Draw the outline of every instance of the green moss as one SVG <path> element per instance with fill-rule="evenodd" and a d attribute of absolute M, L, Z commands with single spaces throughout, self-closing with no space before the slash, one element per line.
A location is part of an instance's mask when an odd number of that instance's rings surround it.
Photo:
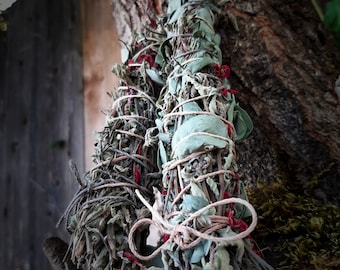
<path fill-rule="evenodd" d="M 304 189 L 297 187 L 297 181 L 279 179 L 271 184 L 260 184 L 254 189 L 248 189 L 250 202 L 254 204 L 259 216 L 258 226 L 254 236 L 261 248 L 266 247 L 270 249 L 272 264 L 276 264 L 276 269 L 339 269 L 340 265 L 340 208 L 330 204 L 326 204 L 318 200 L 312 195 L 318 180 L 318 176 L 310 180 L 310 185 Z"/>

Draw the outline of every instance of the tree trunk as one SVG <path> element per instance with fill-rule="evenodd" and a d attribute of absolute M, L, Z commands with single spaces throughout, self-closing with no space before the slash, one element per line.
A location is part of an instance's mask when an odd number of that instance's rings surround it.
<path fill-rule="evenodd" d="M 323 26 L 310 0 L 296 1 L 242 1 L 238 0 L 227 6 L 226 12 L 236 17 L 239 31 L 230 26 L 224 27 L 223 19 L 217 27 L 222 37 L 222 48 L 225 63 L 230 64 L 232 70 L 231 85 L 239 91 L 239 100 L 245 105 L 255 124 L 253 136 L 239 146 L 240 163 L 251 179 L 269 180 L 277 174 L 299 180 L 302 189 L 309 184 L 313 177 L 318 176 L 318 185 L 316 196 L 330 202 L 339 203 L 340 153 L 340 110 L 339 101 L 334 89 L 334 83 L 340 73 L 340 60 L 338 51 L 330 34 Z"/>

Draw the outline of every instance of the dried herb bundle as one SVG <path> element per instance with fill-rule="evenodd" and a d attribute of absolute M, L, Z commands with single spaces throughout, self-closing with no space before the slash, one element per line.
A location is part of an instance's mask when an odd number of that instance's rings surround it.
<path fill-rule="evenodd" d="M 227 65 L 222 65 L 222 54 L 220 48 L 220 36 L 214 32 L 215 17 L 221 10 L 209 1 L 189 1 L 173 0 L 168 3 L 168 15 L 160 17 L 157 24 L 151 23 L 151 29 L 146 28 L 145 32 L 135 37 L 131 47 L 127 47 L 123 64 L 114 66 L 114 72 L 121 80 L 104 130 L 98 134 L 95 159 L 97 165 L 85 175 L 80 191 L 76 194 L 65 214 L 71 235 L 70 256 L 78 265 L 86 264 L 92 269 L 133 269 L 138 266 L 150 269 L 273 269 L 256 254 L 256 246 L 249 235 L 256 225 L 257 219 L 255 211 L 247 200 L 247 194 L 237 172 L 235 141 L 245 139 L 252 130 L 252 123 L 248 115 L 237 103 L 235 97 L 236 91 L 230 88 L 228 80 L 230 69 Z"/>
<path fill-rule="evenodd" d="M 112 70 L 120 77 L 120 85 L 115 93 L 110 95 L 113 100 L 112 108 L 106 112 L 107 116 L 107 123 L 103 130 L 97 134 L 94 159 L 96 166 L 86 173 L 83 180 L 77 177 L 81 187 L 71 202 L 63 217 L 67 219 L 67 229 L 71 233 L 70 254 L 72 260 L 79 266 L 86 265 L 92 269 L 135 269 L 137 265 L 142 266 L 128 251 L 127 235 L 135 221 L 150 214 L 136 196 L 134 190 L 138 188 L 147 198 L 152 195 L 152 187 L 158 185 L 160 177 L 156 163 L 156 148 L 148 133 L 154 125 L 156 108 L 155 99 L 157 86 L 154 86 L 146 72 L 152 64 L 144 59 L 140 48 L 150 45 L 139 39 L 138 44 L 133 50 L 138 50 L 140 55 L 137 62 L 129 65 L 115 65 Z M 143 235 L 139 235 L 137 242 L 144 243 Z"/>

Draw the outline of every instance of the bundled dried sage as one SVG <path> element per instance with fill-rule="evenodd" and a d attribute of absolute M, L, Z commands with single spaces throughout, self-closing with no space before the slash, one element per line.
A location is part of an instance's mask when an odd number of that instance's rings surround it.
<path fill-rule="evenodd" d="M 71 241 L 68 255 L 79 265 L 85 265 L 91 269 L 125 269 L 146 268 L 151 270 L 162 269 L 193 269 L 197 270 L 244 269 L 272 269 L 258 254 L 255 244 L 250 235 L 257 222 L 256 212 L 247 199 L 245 188 L 239 176 L 236 161 L 235 140 L 244 140 L 252 131 L 252 122 L 247 113 L 240 107 L 235 98 L 236 91 L 231 88 L 228 80 L 230 67 L 222 64 L 219 35 L 214 31 L 214 23 L 224 2 L 168 0 L 167 15 L 162 15 L 134 39 L 124 52 L 123 64 L 114 66 L 113 71 L 121 80 L 116 94 L 112 96 L 113 105 L 107 116 L 107 124 L 102 132 L 98 133 L 95 158 L 96 166 L 80 181 L 81 187 L 66 211 L 67 227 L 71 234 Z"/>
<path fill-rule="evenodd" d="M 143 266 L 129 253 L 127 237 L 130 230 L 136 220 L 151 215 L 136 196 L 134 190 L 138 188 L 145 197 L 152 197 L 152 187 L 159 185 L 161 177 L 157 166 L 156 145 L 147 133 L 154 126 L 156 109 L 156 94 L 160 89 L 153 84 L 147 73 L 153 63 L 147 61 L 140 49 L 149 45 L 148 41 L 139 40 L 132 53 L 138 50 L 140 54 L 135 63 L 128 65 L 115 65 L 112 70 L 120 77 L 120 84 L 115 93 L 111 95 L 113 102 L 112 109 L 107 111 L 106 125 L 102 131 L 97 134 L 94 159 L 95 165 L 90 171 L 85 174 L 84 179 L 79 179 L 81 188 L 74 197 L 64 215 L 67 220 L 67 228 L 71 235 L 71 241 L 68 255 L 79 267 L 86 266 L 91 269 L 134 269 L 138 266 Z M 142 247 L 145 240 L 142 231 L 136 239 L 137 246 Z M 156 55 L 157 50 L 152 53 L 151 46 L 147 53 Z"/>

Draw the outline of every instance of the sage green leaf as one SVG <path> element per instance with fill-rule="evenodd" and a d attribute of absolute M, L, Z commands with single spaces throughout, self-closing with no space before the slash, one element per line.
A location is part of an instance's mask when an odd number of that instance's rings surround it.
<path fill-rule="evenodd" d="M 159 72 L 153 69 L 146 69 L 146 71 L 147 75 L 151 78 L 150 79 L 156 83 L 161 84 L 159 85 L 164 85 L 165 83 L 161 76 L 160 76 Z"/>
<path fill-rule="evenodd" d="M 203 21 L 199 21 L 201 22 L 197 23 L 197 27 L 194 33 L 197 32 L 201 32 L 201 37 L 204 38 L 209 39 L 207 40 L 212 41 L 212 37 L 215 33 L 213 29 L 211 29 L 211 27 Z"/>
<path fill-rule="evenodd" d="M 195 73 L 199 71 L 204 67 L 208 65 L 213 64 L 215 62 L 210 56 L 206 56 L 206 57 L 197 58 L 196 60 L 192 61 L 186 65 L 186 70 L 191 71 L 191 73 Z"/>
<path fill-rule="evenodd" d="M 182 6 L 182 0 L 173 0 L 168 2 L 168 6 L 167 13 L 170 14 L 178 9 Z"/>
<path fill-rule="evenodd" d="M 194 226 L 196 229 L 205 228 L 209 227 L 212 223 L 210 218 L 208 217 L 210 216 L 202 215 L 198 217 L 195 220 L 195 226 Z"/>
<path fill-rule="evenodd" d="M 212 262 L 208 262 L 204 268 L 202 269 L 207 270 L 231 270 L 235 269 L 230 265 L 230 256 L 226 248 L 220 245 L 217 249 L 213 258 L 213 260 Z"/>
<path fill-rule="evenodd" d="M 197 9 L 197 15 L 202 18 L 209 23 L 210 26 L 213 30 L 213 26 L 214 22 L 213 18 L 211 14 L 207 8 L 201 8 Z"/>
<path fill-rule="evenodd" d="M 191 264 L 190 267 L 191 265 L 191 270 L 203 270 L 203 268 L 202 267 L 197 265 L 198 264 Z"/>
<path fill-rule="evenodd" d="M 239 219 L 243 219 L 251 216 L 251 212 L 250 211 L 246 206 L 239 204 L 235 204 L 234 208 L 235 210 L 235 217 Z M 248 201 L 247 191 L 246 190 L 243 182 L 241 181 L 240 180 L 239 185 L 240 195 L 237 197 L 247 201 Z"/>
<path fill-rule="evenodd" d="M 195 212 L 208 205 L 209 203 L 208 201 L 201 197 L 195 196 L 189 194 L 185 194 L 187 195 L 184 195 L 182 205 L 182 211 L 184 212 L 191 213 Z"/>
<path fill-rule="evenodd" d="M 200 262 L 202 258 L 204 255 L 204 249 L 202 244 L 201 243 L 197 244 L 194 248 L 194 250 L 192 254 L 190 259 L 190 263 L 196 263 Z"/>
<path fill-rule="evenodd" d="M 205 147 L 212 147 L 222 148 L 226 147 L 227 143 L 225 140 L 208 135 L 209 134 L 216 135 L 227 138 L 228 134 L 227 127 L 217 116 L 207 115 L 198 115 L 187 120 L 176 130 L 173 136 L 172 143 L 172 147 L 174 156 L 177 157 L 182 158 L 188 155 Z M 207 135 L 198 133 L 199 132 L 203 132 L 208 133 Z"/>
<path fill-rule="evenodd" d="M 106 266 L 109 260 L 109 255 L 106 249 L 102 249 L 99 254 L 96 260 L 91 264 L 91 268 L 94 269 L 101 269 Z"/>
<path fill-rule="evenodd" d="M 183 104 L 183 111 L 186 112 L 200 112 L 202 111 L 201 107 L 196 103 L 198 102 L 191 101 L 193 102 L 188 102 Z"/>
<path fill-rule="evenodd" d="M 237 137 L 236 135 L 236 140 L 240 141 L 248 137 L 252 131 L 253 129 L 253 123 L 247 112 L 240 107 L 241 106 L 236 105 L 235 110 L 236 114 L 234 118 L 234 124 L 236 131 Z"/>
<path fill-rule="evenodd" d="M 223 245 L 224 247 L 231 246 L 235 246 L 236 248 L 236 257 L 238 262 L 241 263 L 245 250 L 244 243 L 245 242 L 241 239 L 238 240 L 220 243 L 219 245 L 222 247 Z M 224 238 L 225 238 L 237 235 L 236 234 L 236 233 L 231 230 L 230 227 L 227 227 L 227 228 L 219 230 L 220 236 Z"/>
<path fill-rule="evenodd" d="M 124 63 L 129 59 L 129 54 L 130 54 L 129 50 L 125 47 L 122 47 L 121 50 L 121 62 Z"/>
<path fill-rule="evenodd" d="M 169 3 L 168 12 L 173 13 L 170 17 L 170 20 L 167 22 L 170 24 L 175 23 L 183 12 L 184 12 L 186 8 L 185 7 L 181 5 L 181 1 L 180 0 L 176 0 L 174 1 L 169 1 Z"/>
<path fill-rule="evenodd" d="M 164 56 L 160 53 L 158 53 L 155 58 L 155 63 L 159 64 L 159 65 L 163 66 L 163 65 L 165 61 L 165 60 Z"/>
<path fill-rule="evenodd" d="M 168 160 L 166 150 L 164 146 L 162 141 L 159 141 L 159 153 L 162 164 L 164 164 L 168 162 Z"/>
<path fill-rule="evenodd" d="M 207 201 L 206 195 L 205 194 L 201 188 L 194 182 L 192 182 L 191 185 L 191 194 L 194 196 L 200 197 L 206 200 Z"/>
<path fill-rule="evenodd" d="M 227 118 L 228 121 L 233 123 L 234 117 L 234 111 L 236 103 L 235 100 L 232 100 L 229 107 L 228 111 Z"/>
<path fill-rule="evenodd" d="M 159 47 L 158 52 L 155 58 L 155 62 L 163 67 L 163 66 L 165 63 L 167 58 L 166 55 L 166 47 L 171 48 L 170 43 L 170 41 L 172 37 L 170 35 L 170 37 L 164 40 Z"/>
<path fill-rule="evenodd" d="M 220 47 L 219 47 L 221 40 L 221 38 L 219 34 L 215 34 L 213 37 L 212 43 L 213 42 L 215 46 L 215 48 L 218 48 L 217 51 L 221 51 Z"/>
<path fill-rule="evenodd" d="M 168 92 L 173 95 L 174 95 L 179 92 L 179 91 L 181 87 L 180 83 L 179 82 L 178 78 L 174 77 L 173 77 L 168 80 L 169 81 L 168 86 Z"/>
<path fill-rule="evenodd" d="M 216 182 L 210 177 L 209 176 L 206 180 L 206 182 L 215 196 L 216 199 L 219 199 L 220 193 Z"/>
<path fill-rule="evenodd" d="M 202 110 L 199 105 L 195 102 L 187 102 L 189 103 L 184 103 L 182 107 L 183 107 L 183 111 L 186 112 L 201 112 Z M 185 120 L 187 120 L 193 117 L 195 115 L 186 115 L 185 118 Z"/>

